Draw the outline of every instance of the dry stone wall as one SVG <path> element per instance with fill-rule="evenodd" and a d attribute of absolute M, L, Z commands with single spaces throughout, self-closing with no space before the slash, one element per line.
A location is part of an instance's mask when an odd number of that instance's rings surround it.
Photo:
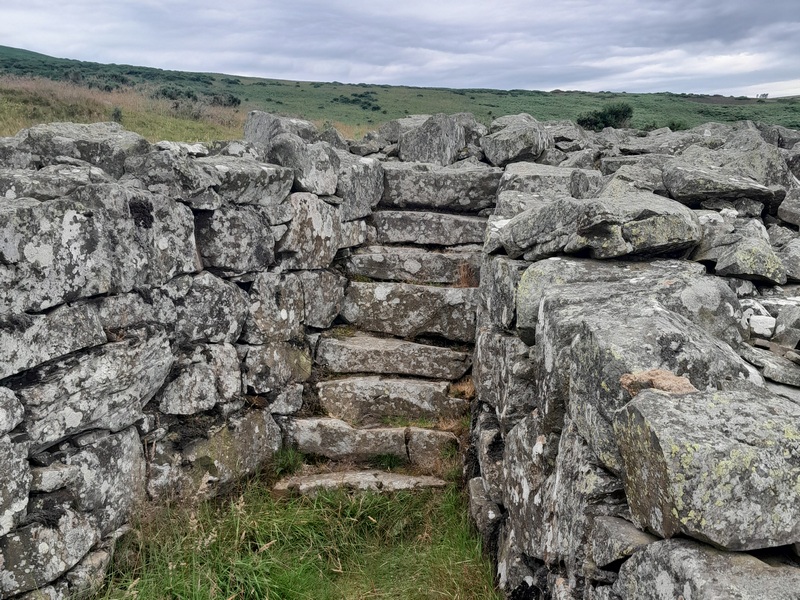
<path fill-rule="evenodd" d="M 500 587 L 512 598 L 798 598 L 800 525 L 800 299 L 800 194 L 797 132 L 771 126 L 710 124 L 685 132 L 585 131 L 570 122 L 540 122 L 526 114 L 499 118 L 487 128 L 467 114 L 418 116 L 392 121 L 356 144 L 301 120 L 251 113 L 242 141 L 213 144 L 150 143 L 114 124 L 37 126 L 0 143 L 0 598 L 51 599 L 83 593 L 101 579 L 116 539 L 142 503 L 192 500 L 216 494 L 228 483 L 262 468 L 283 445 L 329 460 L 330 472 L 284 481 L 281 488 L 306 493 L 328 486 L 389 490 L 441 485 L 442 460 L 459 442 L 441 423 L 472 415 L 467 472 L 472 515 L 497 565 Z M 343 466 L 388 456 L 411 463 L 419 478 Z"/>

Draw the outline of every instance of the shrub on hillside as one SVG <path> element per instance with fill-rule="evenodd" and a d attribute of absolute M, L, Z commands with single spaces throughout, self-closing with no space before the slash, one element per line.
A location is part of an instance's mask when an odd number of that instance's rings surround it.
<path fill-rule="evenodd" d="M 604 108 L 593 111 L 578 118 L 577 123 L 586 129 L 590 129 L 594 131 L 601 131 L 604 127 L 624 128 L 629 126 L 633 113 L 633 107 L 624 102 L 609 103 Z"/>

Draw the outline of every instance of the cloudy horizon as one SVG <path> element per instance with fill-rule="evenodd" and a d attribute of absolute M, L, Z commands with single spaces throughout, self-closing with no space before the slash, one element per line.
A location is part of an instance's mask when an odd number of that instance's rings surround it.
<path fill-rule="evenodd" d="M 50 0 L 6 0 L 0 12 L 0 43 L 53 56 L 98 62 L 293 80 L 400 85 L 427 87 L 694 93 L 732 95 L 800 95 L 800 14 L 794 0 L 777 0 L 763 4 L 734 0 L 723 3 L 707 0 L 622 0 L 500 1 L 458 0 L 387 2 L 379 0 L 295 0 L 288 5 L 267 0 L 230 0 L 224 5 L 212 0 L 63 0 L 54 6 Z"/>

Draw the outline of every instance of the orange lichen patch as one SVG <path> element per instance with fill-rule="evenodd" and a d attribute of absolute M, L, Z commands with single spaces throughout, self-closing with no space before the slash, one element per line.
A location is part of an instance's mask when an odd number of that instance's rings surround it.
<path fill-rule="evenodd" d="M 669 371 L 662 369 L 652 369 L 652 370 L 635 373 L 630 373 L 622 375 L 620 382 L 623 388 L 630 393 L 631 397 L 635 397 L 640 392 L 645 389 L 654 389 L 674 393 L 689 393 L 698 391 L 687 378 L 677 375 Z"/>

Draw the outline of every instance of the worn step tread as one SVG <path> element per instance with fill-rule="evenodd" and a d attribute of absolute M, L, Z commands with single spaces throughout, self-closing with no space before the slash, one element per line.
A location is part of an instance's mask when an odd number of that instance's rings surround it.
<path fill-rule="evenodd" d="M 423 248 L 406 246 L 388 246 L 375 245 L 357 249 L 342 262 L 347 274 L 351 277 L 366 277 L 377 280 L 398 281 L 413 283 L 426 283 L 447 284 L 463 287 L 475 287 L 479 286 L 480 267 L 482 256 L 481 246 L 456 246 L 444 251 L 431 251 Z"/>
<path fill-rule="evenodd" d="M 348 288 L 340 315 L 349 323 L 358 328 L 409 338 L 425 335 L 439 335 L 451 340 L 469 342 L 474 341 L 479 292 L 478 288 L 452 288 L 415 285 L 403 283 L 373 283 L 351 282 Z"/>
<path fill-rule="evenodd" d="M 437 379 L 456 380 L 464 376 L 471 365 L 471 353 L 435 346 L 391 338 L 381 338 L 362 333 L 357 333 L 352 336 L 343 338 L 325 337 L 321 339 L 316 354 L 317 363 L 335 373 L 370 373 L 407 375 Z"/>
<path fill-rule="evenodd" d="M 469 400 L 448 396 L 449 383 L 445 381 L 430 381 L 410 378 L 406 379 L 390 378 L 377 375 L 370 375 L 332 380 L 318 383 L 317 388 L 321 405 L 330 416 L 341 419 L 353 425 L 378 424 L 394 418 L 422 419 L 457 418 L 469 411 Z"/>
<path fill-rule="evenodd" d="M 359 470 L 297 476 L 292 476 L 278 481 L 273 488 L 277 493 L 292 493 L 312 496 L 322 491 L 341 489 L 364 492 L 368 491 L 389 493 L 399 491 L 432 488 L 440 488 L 447 485 L 446 481 L 437 477 L 420 475 L 406 475 L 373 470 L 365 471 Z"/>

